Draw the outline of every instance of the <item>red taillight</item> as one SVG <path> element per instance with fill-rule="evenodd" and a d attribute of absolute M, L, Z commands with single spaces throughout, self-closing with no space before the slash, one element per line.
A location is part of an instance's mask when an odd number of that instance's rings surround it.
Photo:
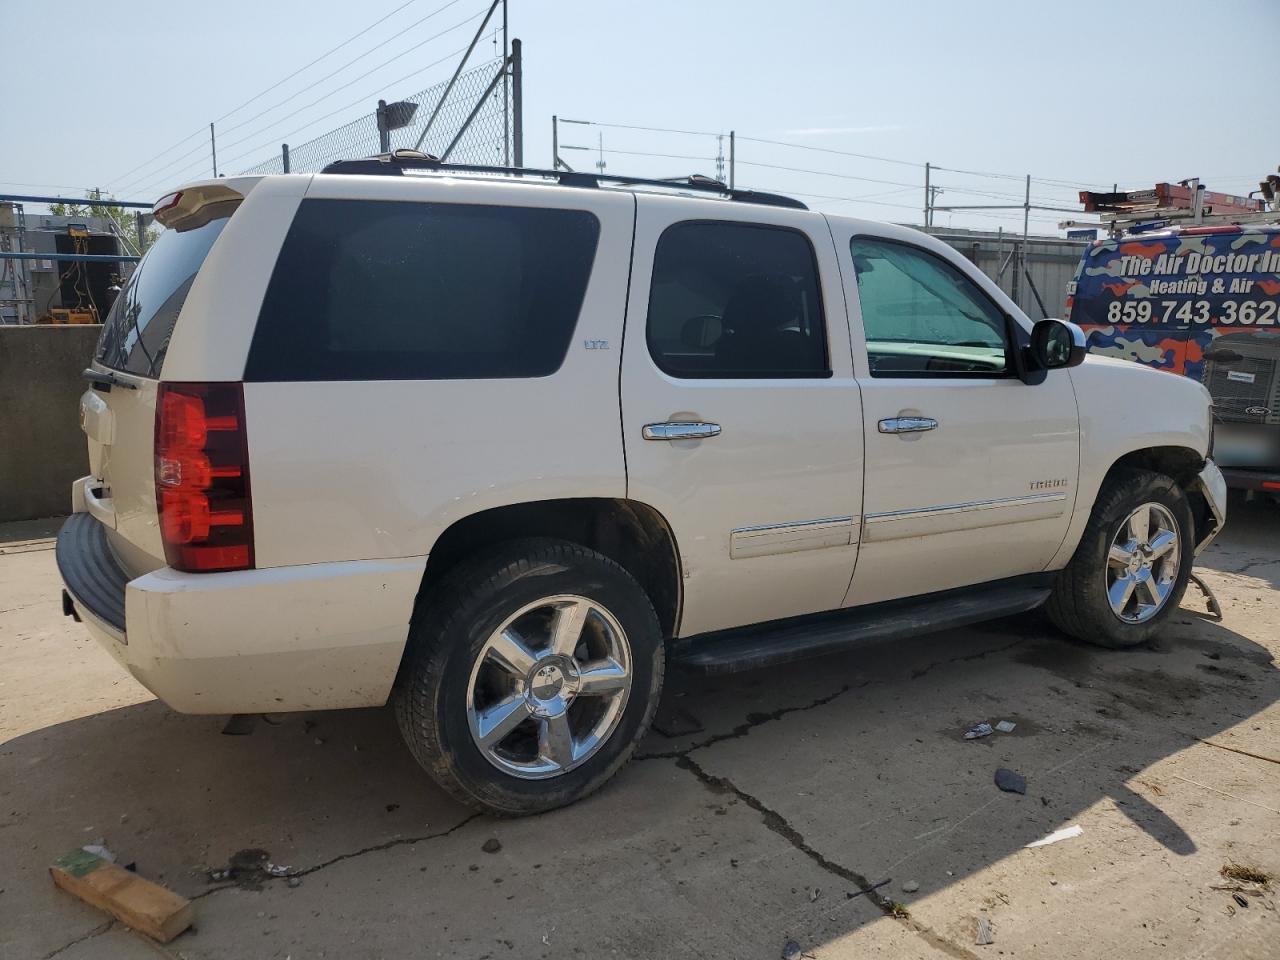
<path fill-rule="evenodd" d="M 184 194 L 180 191 L 164 195 L 153 206 L 153 216 L 178 205 L 183 195 Z"/>
<path fill-rule="evenodd" d="M 242 385 L 238 383 L 163 383 L 159 386 L 155 438 L 155 478 L 160 526 L 167 562 L 172 568 L 191 572 L 245 569 L 253 568 L 252 514 Z"/>
<path fill-rule="evenodd" d="M 1261 485 L 1263 489 L 1274 491 L 1280 491 L 1280 482 L 1276 481 L 1263 481 Z"/>

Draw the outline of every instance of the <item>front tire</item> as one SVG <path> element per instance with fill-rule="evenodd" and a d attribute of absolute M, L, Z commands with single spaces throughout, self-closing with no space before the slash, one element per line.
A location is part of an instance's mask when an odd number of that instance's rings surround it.
<path fill-rule="evenodd" d="M 1145 470 L 1123 470 L 1111 475 L 1104 484 L 1077 549 L 1069 565 L 1060 573 L 1046 607 L 1050 617 L 1061 630 L 1085 642 L 1109 648 L 1127 648 L 1146 642 L 1180 604 L 1194 560 L 1194 523 L 1185 493 L 1171 477 Z"/>
<path fill-rule="evenodd" d="M 626 570 L 602 555 L 577 544 L 549 539 L 525 539 L 502 544 L 460 564 L 434 586 L 411 625 L 406 664 L 394 696 L 397 718 L 405 741 L 420 764 L 444 789 L 467 804 L 501 815 L 530 815 L 573 802 L 596 790 L 626 763 L 651 723 L 661 692 L 666 657 L 661 630 L 649 597 Z"/>

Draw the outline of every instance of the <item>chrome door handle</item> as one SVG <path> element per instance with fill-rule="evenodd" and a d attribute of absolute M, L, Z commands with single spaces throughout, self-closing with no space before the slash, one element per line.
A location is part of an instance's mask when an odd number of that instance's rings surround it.
<path fill-rule="evenodd" d="M 878 422 L 879 433 L 890 434 L 915 433 L 933 430 L 937 428 L 938 424 L 937 420 L 931 418 L 914 416 L 883 419 Z"/>
<path fill-rule="evenodd" d="M 642 433 L 643 439 L 667 441 L 711 438 L 720 435 L 721 429 L 719 424 L 707 422 L 663 422 L 643 425 Z"/>

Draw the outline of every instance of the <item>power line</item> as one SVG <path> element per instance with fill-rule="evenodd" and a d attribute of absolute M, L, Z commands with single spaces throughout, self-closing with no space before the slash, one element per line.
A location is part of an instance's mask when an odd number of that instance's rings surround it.
<path fill-rule="evenodd" d="M 218 123 L 259 99 L 266 94 L 287 82 L 365 34 L 418 0 L 408 0 L 371 24 L 314 59 L 276 83 L 264 89 L 228 112 L 215 119 L 214 124 Z M 452 1 L 427 16 L 433 15 L 458 0 Z M 405 29 L 411 29 L 415 24 Z"/>
<path fill-rule="evenodd" d="M 183 138 L 159 153 L 154 155 L 123 174 L 107 182 L 117 183 L 141 169 L 147 166 L 196 137 L 204 134 L 208 128 L 201 129 Z"/>
<path fill-rule="evenodd" d="M 845 202 L 856 202 L 907 209 L 918 210 L 919 206 L 912 204 L 906 204 L 875 200 L 868 198 L 883 195 L 879 194 L 851 197 L 812 193 L 772 187 L 751 187 L 751 189 L 788 195 Z"/>
<path fill-rule="evenodd" d="M 404 28 L 394 36 L 383 41 L 334 70 L 294 92 L 280 101 L 248 118 L 222 130 L 221 134 L 225 135 L 240 129 L 337 75 L 394 40 L 404 35 L 414 28 L 461 1 L 462 0 L 452 0 L 448 3 Z M 417 47 L 411 47 L 403 53 L 407 53 Z M 429 42 L 434 37 L 422 42 Z"/>
<path fill-rule="evenodd" d="M 558 149 L 565 150 L 580 149 L 592 152 L 601 152 L 612 154 L 639 156 L 669 159 L 677 159 L 714 162 L 717 158 L 704 156 L 674 154 L 595 147 L 577 147 L 564 144 L 560 144 Z"/>
<path fill-rule="evenodd" d="M 781 165 L 736 159 L 735 165 L 753 166 L 806 174 L 824 176 L 886 185 L 916 188 L 919 184 L 865 177 L 857 175 L 799 168 Z"/>
<path fill-rule="evenodd" d="M 405 8 L 419 0 L 407 0 L 392 11 L 324 53 L 275 84 L 269 86 L 215 120 L 216 123 L 235 113 L 303 72 L 365 34 Z M 203 137 L 207 129 L 203 127 L 159 153 L 108 182 L 117 183 L 155 162 L 195 137 Z M 459 0 L 451 0 L 450 5 Z"/>
<path fill-rule="evenodd" d="M 285 141 L 299 132 L 306 130 L 329 118 L 358 106 L 388 87 L 394 87 L 461 54 L 465 48 L 458 48 L 443 57 L 390 82 L 385 82 L 376 90 L 329 112 L 310 119 L 300 126 L 282 134 L 273 135 L 270 141 L 263 142 L 223 161 L 225 166 L 264 149 L 277 140 Z M 340 90 L 350 86 L 415 48 L 410 48 L 340 87 L 276 120 L 271 124 L 247 136 L 233 142 L 230 146 L 235 146 L 269 130 L 274 126 L 321 103 Z M 175 180 L 199 164 L 189 164 L 175 172 L 165 174 L 164 180 Z M 422 42 L 424 44 L 445 34 L 468 22 L 450 28 Z"/>
<path fill-rule="evenodd" d="M 209 146 L 203 141 L 195 147 L 184 154 L 172 160 L 167 164 L 131 181 L 126 185 L 115 192 L 123 194 L 136 189 L 138 185 L 154 179 L 163 172 L 171 169 L 193 155 L 199 153 L 203 154 Z M 189 169 L 196 164 L 187 164 L 184 169 Z M 203 156 L 199 163 L 205 162 Z M 208 133 L 207 128 L 203 133 Z"/>
<path fill-rule="evenodd" d="M 331 90 L 319 98 L 275 120 L 271 124 L 243 137 L 224 145 L 224 149 L 229 149 L 256 137 L 267 131 L 271 127 L 321 103 L 338 92 L 347 88 L 424 45 L 460 28 L 480 17 L 484 13 L 481 11 L 419 42 L 354 78 Z"/>
<path fill-rule="evenodd" d="M 587 120 L 573 120 L 561 117 L 558 122 L 562 123 L 577 124 L 619 129 L 626 129 L 653 132 L 669 133 L 685 135 L 706 136 L 717 136 L 721 134 L 705 131 L 694 131 L 677 129 L 613 123 L 609 123 Z"/>
<path fill-rule="evenodd" d="M 231 158 L 227 162 L 233 162 L 261 150 L 270 145 L 275 139 L 284 140 L 329 118 L 364 103 L 366 104 L 378 91 L 373 91 L 364 96 L 328 113 L 312 119 L 291 131 Z M 429 64 L 386 84 L 381 85 L 380 88 L 393 87 L 415 76 L 433 68 L 461 54 L 466 48 L 459 48 Z"/>
<path fill-rule="evenodd" d="M 753 137 L 737 134 L 736 140 L 761 143 L 830 154 L 914 167 L 922 169 L 926 164 L 904 160 L 816 146 L 762 138 Z"/>

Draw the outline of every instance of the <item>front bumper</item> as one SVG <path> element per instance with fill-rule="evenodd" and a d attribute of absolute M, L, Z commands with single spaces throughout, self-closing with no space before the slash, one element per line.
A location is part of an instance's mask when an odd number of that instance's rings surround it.
<path fill-rule="evenodd" d="M 1198 540 L 1194 551 L 1197 556 L 1216 538 L 1225 525 L 1227 504 L 1227 482 L 1222 472 L 1212 459 L 1206 459 L 1204 467 L 1194 480 L 1194 488 L 1203 495 L 1210 513 L 1210 519 L 1198 533 Z"/>
<path fill-rule="evenodd" d="M 375 706 L 386 702 L 400 662 L 426 558 L 350 561 L 220 573 L 188 574 L 166 567 L 131 579 L 112 551 L 104 525 L 85 512 L 69 517 L 58 536 L 56 555 L 72 610 L 92 634 L 136 679 L 176 711 L 213 714 L 273 712 Z"/>

